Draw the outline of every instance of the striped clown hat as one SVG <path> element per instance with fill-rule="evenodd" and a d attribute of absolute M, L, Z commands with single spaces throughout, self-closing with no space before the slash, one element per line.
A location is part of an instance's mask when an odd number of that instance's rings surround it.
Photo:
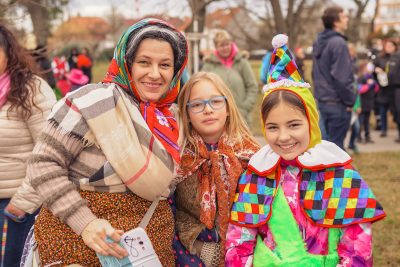
<path fill-rule="evenodd" d="M 299 72 L 293 56 L 287 45 L 288 40 L 288 36 L 282 34 L 278 34 L 273 38 L 272 43 L 274 50 L 271 56 L 270 65 L 267 75 L 267 84 L 263 88 L 264 93 L 268 90 L 279 87 L 284 86 L 296 86 L 301 87 L 310 88 L 310 85 L 304 81 Z"/>
<path fill-rule="evenodd" d="M 305 108 L 309 126 L 310 142 L 308 148 L 312 148 L 317 144 L 321 142 L 321 132 L 318 124 L 319 118 L 316 102 L 310 89 L 311 88 L 310 84 L 306 83 L 301 76 L 299 72 L 293 56 L 287 46 L 288 38 L 286 35 L 280 34 L 273 38 L 272 43 L 274 50 L 271 57 L 270 67 L 267 74 L 267 83 L 263 88 L 264 95 L 263 96 L 263 102 L 273 91 L 282 90 L 288 91 L 296 95 L 302 102 Z M 265 126 L 263 121 L 262 124 L 262 129 L 265 137 Z"/>

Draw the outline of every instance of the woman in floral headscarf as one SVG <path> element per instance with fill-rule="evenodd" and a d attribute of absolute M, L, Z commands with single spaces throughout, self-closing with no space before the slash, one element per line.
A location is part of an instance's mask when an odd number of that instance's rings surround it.
<path fill-rule="evenodd" d="M 183 35 L 165 22 L 153 19 L 145 19 L 132 26 L 124 33 L 116 47 L 113 58 L 105 78 L 101 84 L 90 84 L 71 93 L 55 105 L 45 128 L 29 162 L 27 173 L 32 185 L 45 201 L 46 207 L 42 209 L 36 222 L 34 231 L 39 251 L 41 265 L 58 265 L 79 264 L 85 266 L 101 266 L 95 253 L 122 258 L 127 255 L 126 251 L 117 245 L 124 231 L 137 227 L 152 202 L 160 196 L 169 196 L 169 188 L 176 166 L 179 162 L 178 127 L 172 108 L 179 89 L 179 79 L 186 64 L 187 54 L 187 44 Z M 146 229 L 148 235 L 163 266 L 174 266 L 174 257 L 172 249 L 174 221 L 170 206 L 162 197 Z M 111 243 L 105 242 L 106 236 L 115 241 Z"/>

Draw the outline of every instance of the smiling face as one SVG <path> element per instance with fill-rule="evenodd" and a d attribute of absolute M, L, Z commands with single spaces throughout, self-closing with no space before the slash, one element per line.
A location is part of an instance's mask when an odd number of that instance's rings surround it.
<path fill-rule="evenodd" d="M 231 50 L 232 45 L 230 40 L 226 39 L 224 40 L 222 40 L 216 43 L 216 49 L 219 55 L 223 58 L 228 58 L 230 56 L 231 52 L 232 48 Z"/>
<path fill-rule="evenodd" d="M 384 48 L 384 52 L 387 54 L 392 54 L 396 51 L 396 47 L 392 41 L 387 41 L 386 43 L 385 41 Z"/>
<path fill-rule="evenodd" d="M 135 58 L 134 58 L 131 71 L 132 79 L 142 101 L 157 102 L 167 91 L 174 75 L 174 58 L 173 51 L 170 44 L 167 42 L 154 39 L 145 39 L 140 44 L 137 50 Z"/>
<path fill-rule="evenodd" d="M 196 113 L 192 111 L 189 106 L 187 110 L 192 127 L 196 130 L 206 143 L 216 143 L 219 139 L 225 129 L 225 125 L 228 115 L 226 102 L 222 108 L 217 109 L 213 109 L 208 103 L 202 112 Z M 217 89 L 213 83 L 207 80 L 201 80 L 194 85 L 190 93 L 189 99 L 189 103 L 200 100 L 208 100 L 213 97 L 222 95 Z M 221 106 L 218 103 L 217 106 Z"/>
<path fill-rule="evenodd" d="M 267 142 L 274 151 L 286 160 L 292 160 L 307 150 L 307 148 L 310 142 L 309 129 L 309 124 L 306 116 L 298 109 L 282 101 L 270 110 L 265 121 L 265 134 Z"/>

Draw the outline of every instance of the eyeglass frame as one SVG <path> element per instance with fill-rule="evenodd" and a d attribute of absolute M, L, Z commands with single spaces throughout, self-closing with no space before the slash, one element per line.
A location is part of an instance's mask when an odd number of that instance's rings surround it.
<path fill-rule="evenodd" d="M 191 106 L 191 102 L 188 102 L 187 105 L 188 109 L 192 112 L 196 114 L 199 113 L 204 112 L 205 109 L 207 104 L 214 110 L 218 110 L 223 108 L 227 104 L 227 100 L 226 96 L 221 96 L 222 95 L 218 96 L 214 96 L 206 100 L 194 100 L 194 102 L 199 102 L 203 104 L 205 104 L 204 105 L 201 111 L 195 112 L 192 110 Z M 224 101 L 224 106 L 223 106 L 220 108 L 214 108 L 212 104 L 211 103 L 212 100 L 217 98 L 225 100 Z"/>

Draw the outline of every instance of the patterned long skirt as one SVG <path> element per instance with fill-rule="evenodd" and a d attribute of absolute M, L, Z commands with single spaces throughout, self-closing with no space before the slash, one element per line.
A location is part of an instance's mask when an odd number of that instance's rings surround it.
<path fill-rule="evenodd" d="M 73 232 L 69 226 L 63 223 L 57 218 L 46 208 L 42 208 L 35 224 L 34 232 L 39 251 L 41 265 L 64 266 L 71 264 L 79 264 L 86 267 L 96 266 L 101 266 L 99 261 L 94 251 L 85 245 L 81 237 Z M 136 228 L 151 204 L 152 203 L 133 194 L 103 193 L 98 192 L 80 191 L 81 196 L 88 201 L 88 206 L 97 217 L 108 220 L 115 229 L 119 229 L 126 231 Z M 174 218 L 169 203 L 166 201 L 160 201 L 146 229 L 146 231 L 161 262 L 164 267 L 171 267 L 175 266 L 174 256 L 172 248 L 172 244 L 174 236 Z"/>

